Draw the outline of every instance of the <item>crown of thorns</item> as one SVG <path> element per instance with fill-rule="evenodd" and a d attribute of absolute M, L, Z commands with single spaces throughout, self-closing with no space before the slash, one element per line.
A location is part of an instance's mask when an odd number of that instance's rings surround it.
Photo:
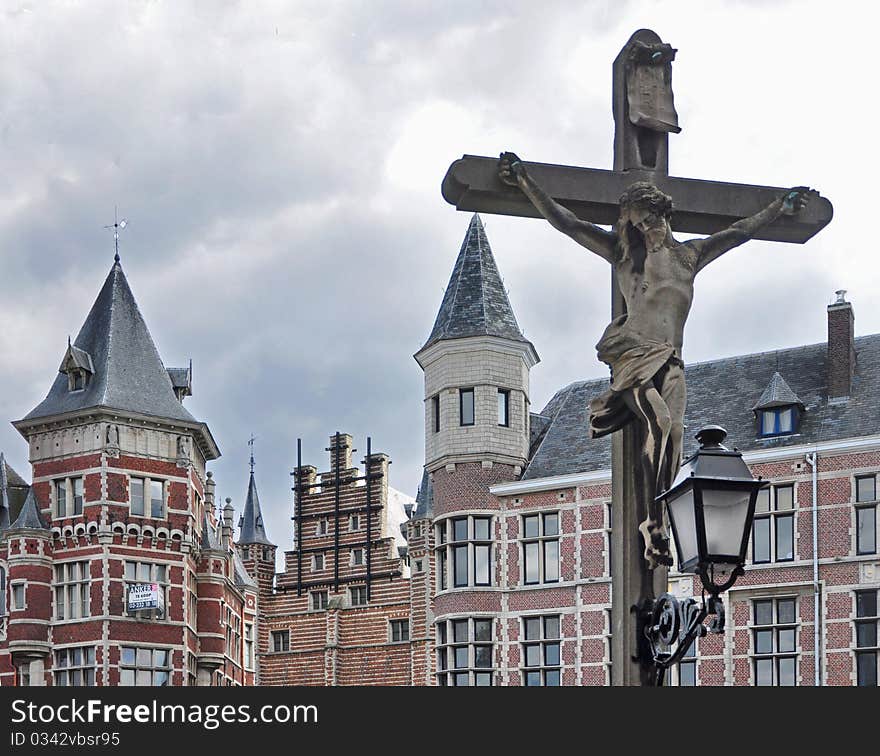
<path fill-rule="evenodd" d="M 666 194 L 649 182 L 635 182 L 619 197 L 619 204 L 622 209 L 637 206 L 645 207 L 659 215 L 667 218 L 671 215 L 673 206 L 671 197 Z"/>

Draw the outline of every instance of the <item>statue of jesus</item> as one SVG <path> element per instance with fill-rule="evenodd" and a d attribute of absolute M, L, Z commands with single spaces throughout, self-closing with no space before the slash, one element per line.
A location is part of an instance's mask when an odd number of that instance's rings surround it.
<path fill-rule="evenodd" d="M 669 488 L 680 466 L 686 393 L 682 351 L 683 331 L 693 298 L 695 277 L 706 265 L 743 243 L 780 216 L 796 214 L 805 206 L 810 190 L 805 187 L 792 188 L 756 214 L 706 238 L 677 242 L 671 232 L 672 199 L 647 181 L 633 183 L 620 198 L 620 214 L 614 232 L 584 221 L 551 198 L 531 177 L 516 154 L 504 152 L 499 161 L 499 177 L 507 184 L 519 187 L 552 226 L 613 265 L 627 312 L 611 321 L 596 347 L 599 359 L 611 367 L 611 388 L 590 402 L 590 430 L 593 437 L 602 437 L 634 421 L 640 425 L 642 442 L 640 491 L 647 501 L 639 502 L 648 516 L 640 527 L 646 544 L 645 556 L 652 567 L 672 563 L 663 526 L 662 509 L 654 499 Z"/>

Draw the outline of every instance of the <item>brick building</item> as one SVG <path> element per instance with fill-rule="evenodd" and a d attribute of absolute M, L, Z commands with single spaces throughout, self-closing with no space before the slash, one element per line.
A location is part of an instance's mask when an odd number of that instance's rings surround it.
<path fill-rule="evenodd" d="M 68 343 L 46 399 L 15 425 L 28 445 L 32 479 L 30 486 L 0 458 L 0 685 L 166 685 L 253 684 L 255 666 L 254 638 L 258 589 L 232 547 L 232 506 L 214 514 L 215 485 L 205 464 L 221 454 L 207 425 L 193 418 L 182 403 L 191 392 L 191 367 L 165 369 L 117 258 L 76 339 Z"/>
<path fill-rule="evenodd" d="M 529 373 L 538 356 L 519 330 L 479 218 L 473 216 L 431 335 L 415 357 L 425 372 L 425 471 L 409 530 L 409 555 L 425 568 L 413 574 L 413 607 L 427 605 L 425 625 L 413 624 L 414 636 L 434 647 L 423 673 L 427 685 L 605 685 L 610 683 L 610 440 L 588 438 L 588 400 L 608 387 L 608 379 L 579 382 L 561 389 L 538 414 L 530 412 Z M 746 573 L 725 596 L 729 619 L 726 634 L 701 638 L 671 677 L 681 685 L 877 685 L 880 561 L 877 549 L 877 476 L 880 466 L 880 335 L 855 338 L 853 307 L 841 292 L 828 310 L 827 342 L 688 365 L 688 436 L 708 422 L 724 426 L 755 474 L 773 482 L 759 500 Z M 692 576 L 670 572 L 670 589 L 683 597 L 701 590 Z"/>
<path fill-rule="evenodd" d="M 407 516 L 403 505 L 388 484 L 389 457 L 381 453 L 364 455 L 362 472 L 353 462 L 352 436 L 339 433 L 330 438 L 328 471 L 319 474 L 314 466 L 302 466 L 295 476 L 296 501 L 293 549 L 284 553 L 285 570 L 271 581 L 275 547 L 270 544 L 261 525 L 250 526 L 262 517 L 252 477 L 239 542 L 243 562 L 260 577 L 260 632 L 259 685 L 411 685 L 422 675 L 427 656 L 424 635 L 419 642 L 411 639 L 411 625 L 414 620 L 424 629 L 426 604 L 413 610 L 406 545 L 401 528 Z M 262 562 L 267 566 L 266 572 L 259 572 Z"/>

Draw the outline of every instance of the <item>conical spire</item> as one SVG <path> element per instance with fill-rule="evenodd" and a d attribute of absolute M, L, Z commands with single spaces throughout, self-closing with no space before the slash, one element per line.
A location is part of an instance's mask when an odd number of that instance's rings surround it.
<path fill-rule="evenodd" d="M 40 516 L 32 486 L 28 492 L 27 496 L 20 512 L 16 520 L 12 524 L 9 529 L 12 530 L 24 529 L 41 530 L 47 530 Z"/>
<path fill-rule="evenodd" d="M 25 420 L 53 416 L 87 408 L 102 406 L 147 415 L 189 422 L 196 422 L 176 398 L 171 381 L 137 305 L 120 263 L 116 260 L 77 337 L 65 354 L 62 370 L 69 364 L 92 372 L 86 376 L 84 387 L 74 391 L 66 373 L 58 374 L 45 400 L 27 415 Z"/>
<path fill-rule="evenodd" d="M 523 342 L 527 342 L 520 330 L 505 290 L 480 217 L 475 213 L 471 220 L 431 333 L 423 348 L 439 340 L 485 335 L 496 336 Z"/>
<path fill-rule="evenodd" d="M 239 522 L 239 538 L 238 543 L 242 545 L 251 544 L 258 544 L 273 545 L 266 535 L 253 469 L 250 473 L 248 491 L 242 515 Z"/>

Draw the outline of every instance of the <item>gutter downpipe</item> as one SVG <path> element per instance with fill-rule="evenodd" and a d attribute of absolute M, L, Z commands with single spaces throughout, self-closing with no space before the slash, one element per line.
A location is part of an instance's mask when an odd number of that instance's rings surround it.
<path fill-rule="evenodd" d="M 820 586 L 818 572 L 818 453 L 814 451 L 805 455 L 806 462 L 812 467 L 812 552 L 813 574 L 814 606 L 814 685 L 817 687 L 821 686 L 821 663 L 819 610 L 820 602 Z"/>

